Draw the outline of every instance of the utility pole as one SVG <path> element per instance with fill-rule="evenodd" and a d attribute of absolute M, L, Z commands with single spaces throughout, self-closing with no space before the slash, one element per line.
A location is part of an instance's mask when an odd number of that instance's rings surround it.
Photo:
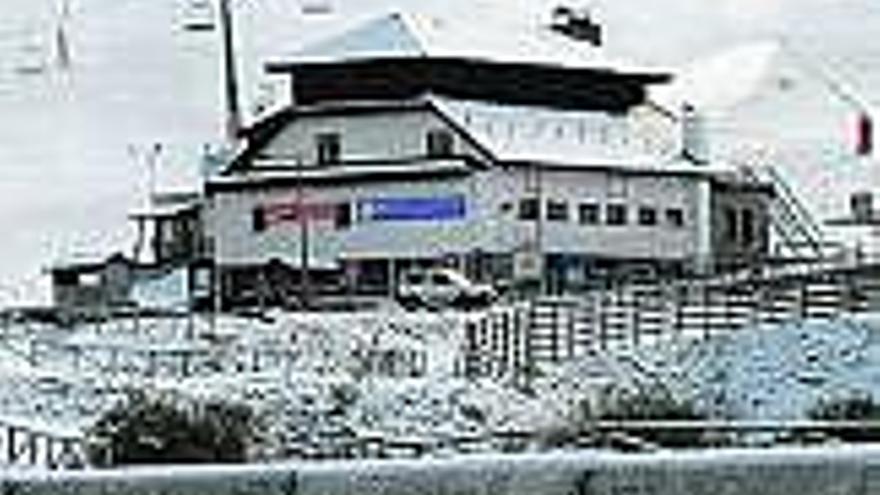
<path fill-rule="evenodd" d="M 219 5 L 222 40 L 224 83 L 226 110 L 225 132 L 228 144 L 233 145 L 237 142 L 242 125 L 241 113 L 238 98 L 238 84 L 235 59 L 234 29 L 233 18 L 229 4 L 229 0 L 219 0 Z"/>
<path fill-rule="evenodd" d="M 296 159 L 297 179 L 296 183 L 297 199 L 297 220 L 299 221 L 300 233 L 300 306 L 303 311 L 311 306 L 311 287 L 309 273 L 309 227 L 308 222 L 309 212 L 305 200 L 303 169 L 304 165 L 302 158 L 298 156 Z"/>
<path fill-rule="evenodd" d="M 242 121 L 238 97 L 238 82 L 237 78 L 234 36 L 234 26 L 232 12 L 229 4 L 230 0 L 219 0 L 219 15 L 221 34 L 221 45 L 223 64 L 224 91 L 226 110 L 224 126 L 225 135 L 228 146 L 234 151 L 238 142 Z M 212 249 L 211 279 L 212 315 L 211 324 L 216 331 L 217 319 L 217 313 L 221 310 L 223 298 L 223 285 L 216 241 Z"/>

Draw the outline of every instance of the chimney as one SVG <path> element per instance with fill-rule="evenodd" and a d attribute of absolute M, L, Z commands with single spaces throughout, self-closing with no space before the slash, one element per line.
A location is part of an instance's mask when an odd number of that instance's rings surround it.
<path fill-rule="evenodd" d="M 575 9 L 569 6 L 559 5 L 553 11 L 552 20 L 550 28 L 554 31 L 575 40 L 588 42 L 595 46 L 602 46 L 603 42 L 603 37 L 602 26 L 598 23 L 594 21 L 589 9 Z"/>
<path fill-rule="evenodd" d="M 698 165 L 706 165 L 710 160 L 710 154 L 709 145 L 706 132 L 704 118 L 696 109 L 692 104 L 685 103 L 682 108 L 681 126 L 682 138 L 682 157 L 691 162 Z"/>

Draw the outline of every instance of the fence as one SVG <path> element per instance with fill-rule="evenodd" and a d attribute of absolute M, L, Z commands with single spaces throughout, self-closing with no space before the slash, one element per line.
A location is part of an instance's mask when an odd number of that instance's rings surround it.
<path fill-rule="evenodd" d="M 15 420 L 0 418 L 0 465 L 11 466 L 17 465 L 53 469 L 81 466 L 85 463 L 84 441 L 82 435 L 75 432 L 59 432 L 33 424 L 28 424 L 19 420 Z"/>
<path fill-rule="evenodd" d="M 522 386 L 528 379 L 529 371 L 544 363 L 557 363 L 568 359 L 623 346 L 637 348 L 666 339 L 701 339 L 747 327 L 813 319 L 831 319 L 845 313 L 860 312 L 880 307 L 880 279 L 875 271 L 864 271 L 814 273 L 777 273 L 770 277 L 700 279 L 665 283 L 621 284 L 593 290 L 577 298 L 547 298 L 493 309 L 466 324 L 464 350 L 464 374 L 471 377 L 486 376 L 511 379 Z"/>
<path fill-rule="evenodd" d="M 100 472 L 32 472 L 0 471 L 0 493 L 25 493 L 33 495 L 90 495 L 98 493 L 125 495 L 169 494 L 264 495 L 401 495 L 408 494 L 577 495 L 581 494 L 602 495 L 699 495 L 735 493 L 739 495 L 830 495 L 872 495 L 880 492 L 880 448 L 874 446 L 824 449 L 723 450 L 644 454 L 625 454 L 605 452 L 584 452 L 503 456 L 499 455 L 467 456 L 447 459 L 313 463 L 292 463 L 272 465 L 143 468 Z"/>

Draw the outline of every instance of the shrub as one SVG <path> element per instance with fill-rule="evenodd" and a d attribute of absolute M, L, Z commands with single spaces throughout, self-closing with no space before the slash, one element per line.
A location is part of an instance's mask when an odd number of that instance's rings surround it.
<path fill-rule="evenodd" d="M 103 467 L 142 464 L 191 463 L 216 463 L 243 462 L 247 460 L 249 450 L 256 438 L 256 422 L 253 412 L 246 406 L 221 402 L 207 402 L 185 401 L 166 395 L 151 394 L 140 391 L 127 393 L 125 398 L 97 420 L 87 433 L 90 441 L 89 460 L 93 465 Z"/>

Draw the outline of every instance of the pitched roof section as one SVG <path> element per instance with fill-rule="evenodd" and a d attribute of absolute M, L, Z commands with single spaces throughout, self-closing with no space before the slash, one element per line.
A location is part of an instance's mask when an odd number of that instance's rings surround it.
<path fill-rule="evenodd" d="M 548 26 L 539 23 L 513 22 L 480 16 L 468 18 L 459 15 L 453 19 L 448 16 L 395 12 L 368 21 L 339 35 L 305 47 L 282 60 L 269 64 L 269 70 L 281 72 L 293 65 L 316 63 L 332 63 L 378 59 L 438 58 L 476 60 L 500 63 L 541 65 L 575 69 L 603 70 L 625 73 L 666 75 L 668 71 L 630 64 L 608 58 L 602 49 L 584 42 L 578 42 L 552 31 Z"/>
<path fill-rule="evenodd" d="M 648 135 L 649 131 L 633 118 L 609 113 L 499 104 L 451 99 L 430 94 L 427 98 L 437 111 L 444 115 L 496 160 L 508 163 L 536 163 L 552 166 L 635 168 L 667 168 L 677 157 L 677 136 L 664 136 Z"/>
<path fill-rule="evenodd" d="M 286 126 L 301 117 L 321 115 L 342 115 L 348 112 L 365 113 L 397 111 L 432 111 L 442 117 L 488 161 L 510 164 L 536 164 L 548 167 L 599 169 L 618 169 L 624 172 L 658 174 L 712 174 L 732 170 L 728 164 L 714 161 L 710 165 L 696 166 L 680 158 L 678 126 L 653 126 L 649 118 L 633 114 L 621 115 L 590 111 L 564 110 L 544 107 L 501 104 L 455 99 L 427 93 L 417 99 L 395 102 L 338 102 L 311 107 L 292 107 L 264 122 L 264 126 L 253 130 L 252 142 L 227 171 L 226 175 L 249 171 L 247 166 L 263 147 Z"/>
<path fill-rule="evenodd" d="M 403 14 L 396 14 L 375 18 L 342 34 L 306 47 L 294 55 L 298 59 L 309 61 L 334 61 L 350 59 L 385 58 L 391 56 L 405 58 L 415 58 L 425 56 L 426 50 L 423 41 Z"/>

